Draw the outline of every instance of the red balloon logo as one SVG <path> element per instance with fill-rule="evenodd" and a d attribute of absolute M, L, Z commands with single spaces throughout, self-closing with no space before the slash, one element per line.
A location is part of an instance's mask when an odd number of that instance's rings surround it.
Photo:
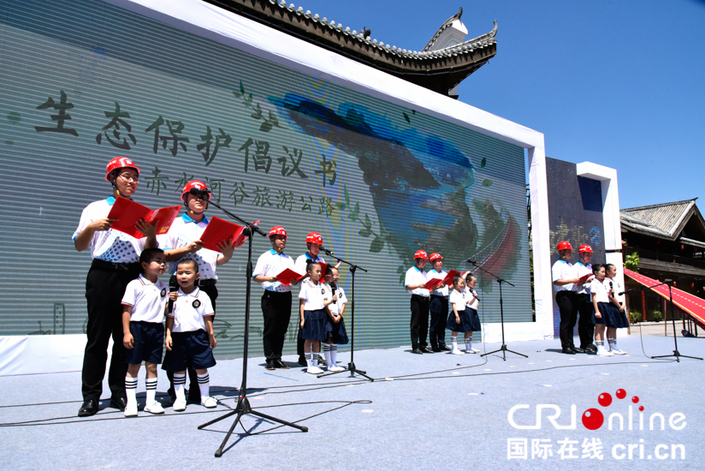
<path fill-rule="evenodd" d="M 585 411 L 582 416 L 582 422 L 585 427 L 590 430 L 596 430 L 600 428 L 604 422 L 604 416 L 598 409 L 592 408 Z"/>

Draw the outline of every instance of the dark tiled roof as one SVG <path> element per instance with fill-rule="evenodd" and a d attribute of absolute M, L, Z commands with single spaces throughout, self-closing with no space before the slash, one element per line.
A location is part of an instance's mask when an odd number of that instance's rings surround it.
<path fill-rule="evenodd" d="M 208 2 L 310 42 L 435 91 L 445 94 L 480 67 L 496 54 L 496 40 L 497 24 L 495 20 L 493 30 L 485 34 L 453 46 L 434 51 L 427 50 L 445 28 L 449 27 L 453 20 L 459 17 L 460 13 L 448 19 L 422 51 L 407 50 L 372 39 L 332 19 L 323 18 L 291 3 L 288 6 L 284 0 L 278 3 L 274 0 L 206 0 Z"/>
<path fill-rule="evenodd" d="M 623 209 L 620 212 L 620 218 L 622 227 L 640 233 L 668 239 L 675 240 L 681 232 L 686 223 L 690 220 L 691 216 L 696 215 L 700 220 L 702 225 L 702 217 L 695 203 L 695 199 L 668 203 L 653 205 Z"/>

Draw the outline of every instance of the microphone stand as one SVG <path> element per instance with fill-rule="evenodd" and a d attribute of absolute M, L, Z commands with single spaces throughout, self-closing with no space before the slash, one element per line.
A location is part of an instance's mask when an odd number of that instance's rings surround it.
<path fill-rule="evenodd" d="M 516 287 L 512 283 L 505 280 L 478 265 L 476 261 L 469 259 L 465 261 L 474 265 L 478 269 L 492 277 L 498 282 L 499 286 L 500 317 L 501 323 L 501 330 L 502 344 L 499 349 L 480 355 L 483 357 L 498 352 L 502 351 L 503 360 L 506 361 L 506 352 L 512 353 L 528 358 L 528 356 L 512 350 L 508 349 L 505 343 L 503 308 L 502 284 L 506 283 L 513 287 Z"/>
<path fill-rule="evenodd" d="M 659 355 L 649 357 L 652 359 L 665 358 L 669 358 L 674 357 L 678 363 L 681 357 L 699 360 L 703 360 L 703 358 L 691 356 L 683 355 L 679 353 L 677 345 L 677 340 L 675 319 L 674 310 L 674 305 L 672 293 L 672 280 L 668 280 L 653 286 L 645 287 L 635 291 L 642 291 L 648 289 L 652 289 L 663 285 L 667 285 L 669 289 L 670 310 L 672 321 L 673 328 L 674 348 L 673 354 L 669 355 Z M 623 294 L 623 292 L 619 294 Z"/>
<path fill-rule="evenodd" d="M 346 371 L 350 371 L 350 377 L 355 377 L 355 373 L 356 373 L 366 378 L 371 382 L 375 381 L 372 377 L 368 376 L 365 371 L 357 369 L 354 363 L 354 341 L 355 337 L 354 333 L 355 319 L 355 273 L 358 268 L 366 273 L 368 271 L 361 267 L 336 256 L 330 250 L 324 249 L 326 255 L 334 257 L 335 259 L 348 265 L 352 276 L 351 285 L 351 333 L 350 337 L 351 347 L 351 358 L 346 370 L 335 372 L 327 372 L 316 376 L 319 378 L 336 374 Z"/>
<path fill-rule="evenodd" d="M 242 424 L 241 419 L 243 415 L 250 414 L 267 420 L 298 429 L 304 432 L 309 431 L 307 427 L 298 425 L 257 411 L 252 408 L 247 397 L 248 346 L 249 342 L 250 303 L 251 293 L 251 284 L 253 267 L 252 264 L 252 236 L 255 232 L 265 237 L 268 235 L 254 224 L 246 221 L 226 210 L 216 203 L 209 202 L 229 216 L 243 224 L 247 228 L 243 231 L 248 237 L 248 258 L 246 272 L 246 292 L 245 315 L 245 323 L 243 353 L 243 363 L 242 382 L 239 391 L 237 403 L 235 409 L 218 418 L 198 426 L 199 430 L 233 415 L 237 415 L 221 444 L 215 453 L 215 457 L 222 457 L 223 450 L 239 422 L 246 434 L 250 434 Z"/>

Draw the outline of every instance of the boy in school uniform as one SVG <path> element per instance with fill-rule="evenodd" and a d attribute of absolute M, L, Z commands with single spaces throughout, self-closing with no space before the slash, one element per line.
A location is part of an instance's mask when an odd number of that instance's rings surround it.
<path fill-rule="evenodd" d="M 138 239 L 112 228 L 114 220 L 107 217 L 117 198 L 132 198 L 138 187 L 140 170 L 132 160 L 126 157 L 115 157 L 106 164 L 105 180 L 112 185 L 112 195 L 108 198 L 90 203 L 82 212 L 78 226 L 73 235 L 75 249 L 80 252 L 90 248 L 92 263 L 86 278 L 86 295 L 88 316 L 87 337 L 82 369 L 82 388 L 83 402 L 78 412 L 79 417 L 91 416 L 97 413 L 107 363 L 109 339 L 114 339 L 108 377 L 108 382 L 111 393 L 110 406 L 124 411 L 126 403 L 124 380 L 127 368 L 122 340 L 123 331 L 122 320 L 123 309 L 121 302 L 127 284 L 138 276 L 141 270 L 139 259 L 140 253 L 146 248 L 157 247 L 156 226 L 142 220 L 135 225 L 146 237 Z"/>
<path fill-rule="evenodd" d="M 174 301 L 172 311 L 167 314 L 165 343 L 167 350 L 163 368 L 173 373 L 175 393 L 176 398 L 173 407 L 176 412 L 186 410 L 185 386 L 187 365 L 191 365 L 195 370 L 201 397 L 200 404 L 207 408 L 217 407 L 217 400 L 210 396 L 208 369 L 216 365 L 212 350 L 217 344 L 213 328 L 214 311 L 209 296 L 196 286 L 199 274 L 197 261 L 190 259 L 184 259 L 177 263 L 176 278 L 180 287 L 178 291 L 170 293 L 170 300 Z"/>
<path fill-rule="evenodd" d="M 145 361 L 146 377 L 146 400 L 144 411 L 154 414 L 161 414 L 165 411 L 156 399 L 157 377 L 157 365 L 161 363 L 164 340 L 164 321 L 169 288 L 157 278 L 166 271 L 166 260 L 163 250 L 156 248 L 143 250 L 140 256 L 140 262 L 144 273 L 127 285 L 122 301 L 123 309 L 123 344 L 125 348 L 125 358 L 128 364 L 125 385 L 127 400 L 124 414 L 127 418 L 137 416 L 138 407 L 136 398 L 137 378 L 142 361 Z"/>
<path fill-rule="evenodd" d="M 314 262 L 325 263 L 325 261 L 320 255 L 320 249 L 323 245 L 322 234 L 315 232 L 311 232 L 306 236 L 307 252 L 296 258 L 295 267 L 295 271 L 302 274 L 306 273 L 309 261 Z M 298 362 L 299 366 L 307 366 L 307 363 L 304 352 L 304 340 L 299 334 L 297 337 L 297 352 L 299 356 Z"/>

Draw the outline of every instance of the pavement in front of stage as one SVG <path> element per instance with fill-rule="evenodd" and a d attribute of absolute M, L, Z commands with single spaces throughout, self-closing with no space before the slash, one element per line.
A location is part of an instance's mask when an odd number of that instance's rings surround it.
<path fill-rule="evenodd" d="M 213 457 L 234 417 L 198 430 L 197 426 L 227 413 L 235 404 L 242 378 L 242 360 L 221 361 L 210 372 L 212 392 L 221 402 L 214 412 L 193 404 L 180 414 L 167 407 L 164 416 L 152 416 L 141 411 L 138 418 L 127 419 L 116 409 L 104 408 L 95 416 L 81 420 L 75 415 L 80 403 L 80 372 L 0 377 L 0 461 L 13 470 L 119 469 L 156 470 L 178 467 L 215 470 L 340 469 L 344 470 L 471 469 L 591 469 L 607 464 L 612 469 L 703 469 L 703 407 L 705 362 L 683 358 L 680 362 L 650 359 L 651 355 L 672 354 L 673 337 L 643 336 L 632 328 L 632 335 L 620 339 L 620 347 L 630 354 L 606 359 L 592 355 L 565 355 L 559 352 L 557 340 L 511 343 L 507 347 L 529 356 L 525 358 L 508 352 L 504 362 L 500 352 L 490 355 L 410 354 L 408 347 L 355 351 L 355 364 L 376 380 L 372 382 L 344 373 L 319 379 L 294 366 L 295 357 L 284 358 L 293 366 L 290 370 L 265 371 L 261 356 L 248 362 L 248 399 L 256 411 L 308 427 L 306 433 L 247 414 L 242 421 L 252 435 L 245 435 L 239 425 L 220 459 Z M 678 337 L 678 350 L 684 355 L 705 357 L 705 339 Z M 160 375 L 159 396 L 166 402 L 167 379 Z M 602 426 L 590 431 L 582 418 L 589 409 L 592 423 Z M 474 344 L 490 352 L 500 345 Z M 339 364 L 349 362 L 349 352 L 342 352 Z M 617 390 L 624 390 L 624 399 L 618 398 Z"/>

